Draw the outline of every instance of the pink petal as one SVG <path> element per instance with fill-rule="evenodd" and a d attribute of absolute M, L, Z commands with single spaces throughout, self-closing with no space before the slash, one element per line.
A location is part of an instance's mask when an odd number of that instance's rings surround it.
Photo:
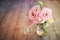
<path fill-rule="evenodd" d="M 34 23 L 36 23 L 36 19 L 38 15 L 38 14 L 40 11 L 40 7 L 38 6 L 34 6 L 32 9 L 31 8 L 27 14 L 29 20 L 30 19 L 31 22 L 32 20 L 31 24 Z"/>
<path fill-rule="evenodd" d="M 48 8 L 46 8 L 44 7 L 41 12 L 43 16 L 43 19 L 46 20 L 52 17 L 52 10 Z"/>

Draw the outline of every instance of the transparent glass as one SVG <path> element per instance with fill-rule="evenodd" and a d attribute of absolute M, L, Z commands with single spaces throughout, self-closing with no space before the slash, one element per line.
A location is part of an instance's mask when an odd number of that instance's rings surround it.
<path fill-rule="evenodd" d="M 36 25 L 32 25 L 34 26 L 30 26 L 24 27 L 24 34 L 27 35 L 34 35 L 36 32 Z"/>

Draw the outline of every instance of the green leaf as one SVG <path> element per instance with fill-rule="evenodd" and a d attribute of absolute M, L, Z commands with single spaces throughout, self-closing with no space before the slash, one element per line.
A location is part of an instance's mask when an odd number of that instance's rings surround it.
<path fill-rule="evenodd" d="M 43 2 L 39 1 L 38 4 L 40 5 L 41 9 L 42 9 L 44 5 Z"/>

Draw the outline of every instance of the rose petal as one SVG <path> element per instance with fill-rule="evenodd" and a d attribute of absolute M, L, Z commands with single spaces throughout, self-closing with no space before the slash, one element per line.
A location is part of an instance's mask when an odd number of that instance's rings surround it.
<path fill-rule="evenodd" d="M 38 15 L 40 11 L 40 7 L 38 6 L 39 5 L 35 6 L 31 9 L 29 10 L 28 15 L 27 13 L 28 19 L 29 19 L 35 22 L 33 23 L 36 23 L 36 20 Z"/>
<path fill-rule="evenodd" d="M 46 8 L 44 7 L 41 12 L 41 13 L 43 16 L 43 20 L 46 20 L 52 17 L 52 10 L 50 8 Z"/>

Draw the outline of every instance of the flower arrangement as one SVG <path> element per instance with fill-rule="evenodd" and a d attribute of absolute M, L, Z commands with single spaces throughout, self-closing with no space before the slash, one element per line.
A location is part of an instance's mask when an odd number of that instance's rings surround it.
<path fill-rule="evenodd" d="M 40 2 L 39 0 L 38 5 L 35 6 L 30 9 L 27 14 L 29 21 L 29 25 L 35 24 L 39 26 L 37 29 L 37 32 L 36 33 L 41 36 L 47 33 L 47 26 L 52 23 L 54 22 L 52 14 L 52 10 L 50 8 L 44 7 L 44 6 L 43 2 Z M 39 28 L 40 30 L 41 31 L 38 30 Z"/>

